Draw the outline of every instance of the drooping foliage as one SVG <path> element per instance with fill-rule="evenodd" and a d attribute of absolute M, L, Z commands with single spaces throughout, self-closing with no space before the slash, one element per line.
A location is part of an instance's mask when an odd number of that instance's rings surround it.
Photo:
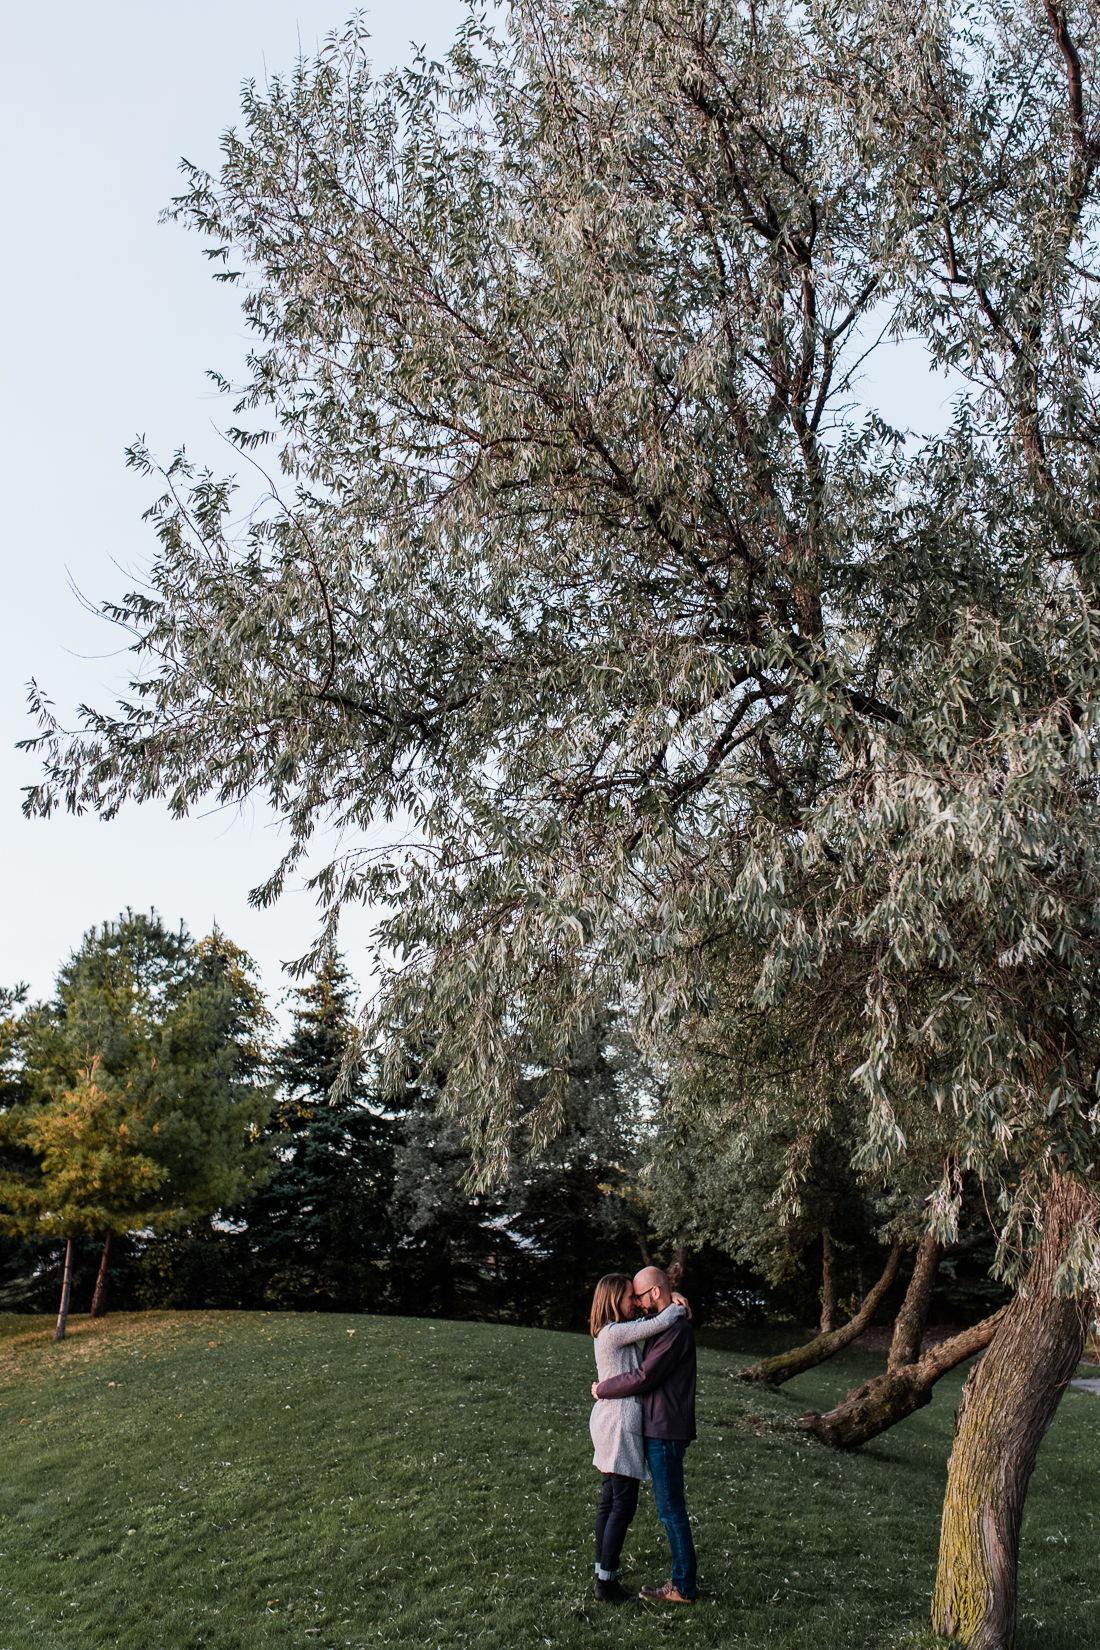
<path fill-rule="evenodd" d="M 669 1093 L 655 1144 L 654 1217 L 663 1230 L 676 1231 L 691 1246 L 712 1242 L 800 1304 L 800 1322 L 811 1323 L 824 1290 L 838 1304 L 853 1312 L 896 1238 L 905 1257 L 888 1305 L 899 1306 L 913 1255 L 930 1225 L 948 1224 L 971 1256 L 981 1249 L 980 1267 L 943 1255 L 944 1285 L 952 1316 L 1003 1303 L 1006 1291 L 987 1278 L 998 1229 L 989 1212 L 1010 1192 L 996 1162 L 983 1161 L 980 1173 L 944 1172 L 955 1142 L 955 1124 L 930 1111 L 886 1173 L 867 1151 L 865 1099 L 851 1083 L 852 1027 L 823 1017 L 815 990 L 787 993 L 776 1012 L 761 1013 L 744 974 L 744 957 L 725 945 L 712 947 L 706 1011 L 685 1017 L 671 1045 Z M 834 1328 L 835 1311 L 822 1301 L 822 1330 Z"/>

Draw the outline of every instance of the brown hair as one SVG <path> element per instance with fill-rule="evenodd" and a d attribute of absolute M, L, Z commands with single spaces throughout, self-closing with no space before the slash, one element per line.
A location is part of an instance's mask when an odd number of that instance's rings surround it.
<path fill-rule="evenodd" d="M 622 1299 L 628 1288 L 632 1288 L 632 1279 L 624 1274 L 613 1273 L 603 1276 L 596 1285 L 590 1315 L 590 1332 L 594 1339 L 609 1322 L 625 1322 L 625 1315 L 621 1309 Z"/>

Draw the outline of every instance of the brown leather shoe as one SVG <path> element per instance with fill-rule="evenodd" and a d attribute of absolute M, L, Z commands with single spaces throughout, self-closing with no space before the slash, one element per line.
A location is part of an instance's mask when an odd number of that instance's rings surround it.
<path fill-rule="evenodd" d="M 659 1587 L 648 1585 L 643 1586 L 640 1591 L 640 1596 L 645 1599 L 653 1601 L 687 1605 L 691 1605 L 695 1602 L 694 1598 L 685 1596 L 678 1590 L 671 1579 Z"/>

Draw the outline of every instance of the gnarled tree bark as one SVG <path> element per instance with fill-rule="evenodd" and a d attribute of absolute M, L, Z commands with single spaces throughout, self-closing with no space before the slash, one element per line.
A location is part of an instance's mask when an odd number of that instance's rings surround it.
<path fill-rule="evenodd" d="M 1007 1308 L 990 1349 L 968 1378 L 958 1413 L 943 1510 L 939 1564 L 931 1615 L 933 1632 L 959 1640 L 970 1650 L 1012 1650 L 1015 1642 L 1018 1544 L 1023 1505 L 1038 1449 L 1080 1356 L 1094 1300 L 1054 1295 L 1055 1277 L 1080 1223 L 1097 1220 L 1098 1206 L 1093 1192 L 1072 1179 L 1055 1174 L 1044 1205 L 1043 1231 L 1023 1289 Z"/>
<path fill-rule="evenodd" d="M 879 1304 L 894 1282 L 900 1261 L 900 1245 L 895 1241 L 884 1272 L 867 1296 L 861 1309 L 847 1324 L 827 1334 L 820 1334 L 809 1342 L 788 1352 L 765 1359 L 732 1374 L 743 1382 L 758 1382 L 778 1385 L 829 1358 L 851 1343 L 870 1323 Z"/>
<path fill-rule="evenodd" d="M 854 1449 L 931 1402 L 933 1386 L 944 1374 L 991 1343 L 1006 1307 L 997 1314 L 926 1351 L 915 1363 L 892 1369 L 848 1393 L 840 1405 L 823 1414 L 809 1410 L 802 1415 L 799 1424 L 827 1444 L 840 1449 Z"/>

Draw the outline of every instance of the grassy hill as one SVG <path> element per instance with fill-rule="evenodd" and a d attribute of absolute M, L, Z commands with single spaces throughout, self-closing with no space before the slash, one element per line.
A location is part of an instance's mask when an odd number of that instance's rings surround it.
<path fill-rule="evenodd" d="M 488 1325 L 336 1315 L 155 1313 L 73 1321 L 69 1340 L 55 1348 L 45 1319 L 0 1318 L 0 1555 L 0 1650 L 262 1650 L 290 1647 L 505 1647 L 656 1646 L 884 1650 L 921 1628 L 935 1566 L 939 1507 L 960 1380 L 942 1382 L 932 1407 L 854 1457 L 838 1457 L 784 1429 L 784 1418 L 825 1403 L 883 1361 L 851 1354 L 763 1399 L 737 1389 L 724 1372 L 757 1349 L 749 1343 L 701 1350 L 700 1439 L 686 1460 L 704 1592 L 693 1611 L 635 1605 L 616 1611 L 592 1604 L 590 1531 L 598 1485 L 586 1436 L 593 1354 L 587 1338 Z M 1095 1640 L 1098 1559 L 1094 1511 L 1100 1399 L 1071 1389 L 1041 1450 L 1028 1507 L 1022 1554 L 1020 1650 L 1074 1650 Z M 624 1581 L 667 1578 L 667 1549 L 646 1488 L 625 1554 Z"/>

